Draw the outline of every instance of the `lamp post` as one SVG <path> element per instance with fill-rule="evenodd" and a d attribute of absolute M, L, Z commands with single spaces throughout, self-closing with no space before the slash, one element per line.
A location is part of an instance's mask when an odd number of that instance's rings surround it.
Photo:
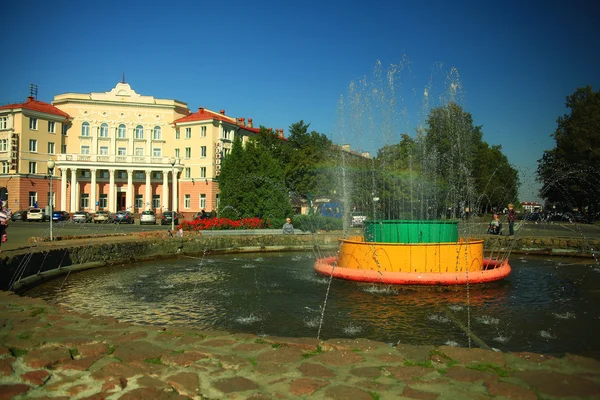
<path fill-rule="evenodd" d="M 171 231 L 173 234 L 174 230 L 175 210 L 176 209 L 175 198 L 174 193 L 175 195 L 175 173 L 174 166 L 177 160 L 173 157 L 170 158 L 170 163 L 172 167 L 172 177 L 173 181 L 172 186 L 172 197 L 173 201 L 172 210 L 172 218 Z"/>
<path fill-rule="evenodd" d="M 49 160 L 47 163 L 48 170 L 50 183 L 50 191 L 48 203 L 49 207 L 49 211 L 50 237 L 50 241 L 53 241 L 53 221 L 52 217 L 53 211 L 53 187 L 52 183 L 53 177 L 53 172 L 55 165 L 55 164 L 54 160 Z"/>

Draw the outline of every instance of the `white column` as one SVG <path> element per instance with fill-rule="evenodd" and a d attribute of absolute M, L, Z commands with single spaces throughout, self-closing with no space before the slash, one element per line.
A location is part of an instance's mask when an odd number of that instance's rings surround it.
<path fill-rule="evenodd" d="M 60 210 L 66 211 L 67 207 L 67 168 L 60 168 L 61 174 L 61 206 Z"/>
<path fill-rule="evenodd" d="M 150 170 L 146 170 L 145 172 L 146 176 L 145 197 L 144 202 L 145 200 L 145 205 L 144 209 L 147 210 L 151 210 L 152 208 L 152 194 L 151 179 L 151 175 L 152 171 Z"/>
<path fill-rule="evenodd" d="M 95 212 L 96 210 L 97 194 L 96 169 L 90 169 L 91 180 L 90 199 L 90 207 L 89 207 L 91 212 Z"/>
<path fill-rule="evenodd" d="M 116 212 L 116 208 L 115 201 L 116 200 L 115 193 L 115 169 L 109 169 L 109 187 L 108 202 L 109 212 L 114 213 Z"/>
<path fill-rule="evenodd" d="M 71 171 L 71 197 L 70 212 L 76 212 L 78 207 L 77 190 L 77 168 L 72 168 Z"/>
<path fill-rule="evenodd" d="M 128 210 L 132 212 L 134 212 L 133 203 L 133 173 L 134 171 L 130 169 L 127 170 L 128 183 L 126 195 L 126 210 Z"/>
<path fill-rule="evenodd" d="M 172 210 L 177 212 L 178 208 L 178 188 L 177 169 L 174 169 L 173 179 L 172 182 L 173 186 L 172 203 Z"/>
<path fill-rule="evenodd" d="M 161 204 L 162 208 L 161 212 L 164 211 L 169 210 L 169 191 L 168 178 L 169 172 L 167 171 L 162 171 L 163 179 Z"/>

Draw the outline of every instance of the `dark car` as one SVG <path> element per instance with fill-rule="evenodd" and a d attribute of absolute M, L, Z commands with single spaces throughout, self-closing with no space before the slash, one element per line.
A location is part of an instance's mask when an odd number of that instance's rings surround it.
<path fill-rule="evenodd" d="M 194 220 L 204 219 L 208 219 L 211 218 L 211 213 L 209 213 L 203 210 L 204 211 L 197 212 L 194 216 Z"/>
<path fill-rule="evenodd" d="M 116 223 L 127 223 L 132 224 L 135 222 L 134 218 L 134 214 L 129 211 L 118 211 L 114 216 L 113 222 Z"/>
<path fill-rule="evenodd" d="M 14 212 L 11 217 L 11 221 L 26 221 L 27 219 L 27 210 L 20 210 L 15 212 Z"/>
<path fill-rule="evenodd" d="M 160 224 L 163 225 L 169 225 L 173 223 L 174 225 L 178 225 L 179 223 L 179 219 L 182 218 L 182 215 L 174 212 L 172 211 L 165 211 L 160 217 Z M 174 217 L 174 222 L 173 219 L 173 215 Z"/>
<path fill-rule="evenodd" d="M 58 222 L 62 221 L 66 221 L 70 219 L 70 215 L 68 212 L 64 211 L 54 211 L 52 214 L 52 220 Z"/>

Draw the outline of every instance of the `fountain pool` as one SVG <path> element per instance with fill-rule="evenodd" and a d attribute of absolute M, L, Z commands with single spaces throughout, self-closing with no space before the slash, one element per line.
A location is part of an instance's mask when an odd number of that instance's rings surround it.
<path fill-rule="evenodd" d="M 556 354 L 570 352 L 600 358 L 600 312 L 597 307 L 600 297 L 600 268 L 583 259 L 526 257 L 512 256 L 513 273 L 503 281 L 467 287 L 441 287 L 393 286 L 332 280 L 320 336 L 324 339 L 344 337 L 351 338 L 360 337 L 391 343 L 468 345 L 467 335 L 459 326 L 467 327 L 488 346 L 505 351 L 529 351 Z M 329 278 L 319 276 L 313 271 L 314 255 L 307 253 L 261 253 L 154 261 L 85 271 L 42 284 L 24 293 L 73 310 L 96 315 L 110 315 L 122 320 L 141 324 L 180 325 L 200 330 L 223 330 L 275 336 L 316 337 Z"/>

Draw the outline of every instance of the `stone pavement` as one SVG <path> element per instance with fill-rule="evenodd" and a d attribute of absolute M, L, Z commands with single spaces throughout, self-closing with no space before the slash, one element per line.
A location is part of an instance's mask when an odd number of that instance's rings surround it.
<path fill-rule="evenodd" d="M 262 337 L 221 332 L 200 332 L 185 328 L 148 326 L 122 323 L 111 317 L 97 317 L 66 311 L 42 300 L 19 296 L 11 292 L 0 291 L 0 399 L 305 399 L 349 399 L 353 400 L 400 399 L 531 399 L 600 398 L 600 361 L 570 354 L 560 358 L 530 353 L 505 353 L 445 346 L 440 347 L 399 345 L 394 347 L 365 339 L 331 339 Z"/>

